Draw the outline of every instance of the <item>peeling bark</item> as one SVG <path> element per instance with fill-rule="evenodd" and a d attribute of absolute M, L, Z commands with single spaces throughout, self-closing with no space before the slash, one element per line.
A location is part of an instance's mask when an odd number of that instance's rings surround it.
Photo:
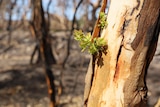
<path fill-rule="evenodd" d="M 160 30 L 160 1 L 154 0 L 121 0 L 121 3 L 117 0 L 112 0 L 110 6 L 107 20 L 109 25 L 102 31 L 101 37 L 104 37 L 108 45 L 107 54 L 102 54 L 103 62 L 103 66 L 98 66 L 96 59 L 94 69 L 94 74 L 95 74 L 93 78 L 92 85 L 88 99 L 87 107 L 147 107 L 147 95 L 146 76 L 148 67 L 152 59 L 156 49 L 158 39 L 158 35 Z"/>

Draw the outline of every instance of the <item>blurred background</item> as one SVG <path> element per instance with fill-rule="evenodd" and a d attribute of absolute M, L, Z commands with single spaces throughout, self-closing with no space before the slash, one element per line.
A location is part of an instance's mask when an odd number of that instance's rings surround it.
<path fill-rule="evenodd" d="M 0 107 L 45 107 L 49 106 L 50 98 L 48 94 L 48 89 L 46 81 L 47 76 L 46 72 L 50 72 L 53 77 L 56 103 L 61 107 L 82 107 L 83 101 L 84 81 L 89 61 L 90 55 L 85 52 L 82 54 L 77 42 L 73 38 L 73 33 L 74 29 L 80 29 L 86 32 L 92 32 L 95 22 L 97 18 L 102 0 L 0 0 Z M 150 107 L 154 106 L 160 96 L 160 41 L 159 39 L 158 47 L 152 62 L 148 71 L 147 82 L 149 91 L 148 94 L 149 100 L 148 102 Z M 108 9 L 106 9 L 107 14 Z"/>

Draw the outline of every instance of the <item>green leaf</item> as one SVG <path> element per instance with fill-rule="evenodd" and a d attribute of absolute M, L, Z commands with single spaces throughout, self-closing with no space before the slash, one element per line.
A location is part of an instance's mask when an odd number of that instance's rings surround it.
<path fill-rule="evenodd" d="M 78 41 L 81 48 L 82 48 L 82 52 L 86 50 L 89 50 L 87 51 L 91 54 L 95 54 L 99 52 L 99 51 L 103 49 L 103 48 L 106 44 L 105 40 L 102 38 L 94 38 L 92 42 L 92 37 L 90 33 L 85 34 L 80 30 L 81 31 L 75 30 L 74 33 L 74 39 Z"/>
<path fill-rule="evenodd" d="M 99 16 L 100 20 L 99 18 L 99 22 L 98 26 L 102 29 L 107 26 L 107 17 L 105 13 L 104 12 L 100 12 Z"/>

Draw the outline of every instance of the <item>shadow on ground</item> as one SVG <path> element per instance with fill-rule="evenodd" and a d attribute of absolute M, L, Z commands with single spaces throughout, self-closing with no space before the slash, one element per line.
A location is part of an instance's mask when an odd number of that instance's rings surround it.
<path fill-rule="evenodd" d="M 27 107 L 27 105 L 33 107 L 47 107 L 49 103 L 48 95 L 47 91 L 47 87 L 45 79 L 44 71 L 41 67 L 33 66 L 18 66 L 13 69 L 2 71 L 0 73 L 1 78 L 0 79 L 0 107 Z M 82 105 L 84 82 L 85 73 L 86 69 L 77 70 L 77 68 L 72 67 L 64 69 L 63 69 L 59 67 L 53 67 L 52 70 L 55 76 L 55 80 L 56 88 L 57 89 L 59 85 L 60 76 L 60 72 L 63 71 L 62 84 L 63 82 L 63 89 L 62 87 L 63 92 L 61 96 L 60 97 L 60 107 L 69 107 L 73 106 L 75 107 L 79 107 Z"/>
<path fill-rule="evenodd" d="M 1 75 L 0 82 L 0 99 L 1 103 L 0 104 L 6 105 L 12 103 L 14 103 L 14 100 L 18 102 L 28 103 L 30 102 L 34 102 L 32 103 L 39 101 L 41 97 L 42 98 L 47 97 L 47 87 L 45 82 L 45 78 L 43 74 L 42 70 L 37 71 L 34 67 L 22 67 L 18 69 L 13 69 L 5 71 L 1 71 L 0 74 Z M 38 101 L 35 101 L 36 100 Z"/>

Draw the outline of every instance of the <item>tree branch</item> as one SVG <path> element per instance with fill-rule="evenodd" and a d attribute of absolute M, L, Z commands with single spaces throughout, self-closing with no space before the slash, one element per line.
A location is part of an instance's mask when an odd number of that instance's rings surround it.
<path fill-rule="evenodd" d="M 75 12 L 73 17 L 71 29 L 70 34 L 68 38 L 67 47 L 67 52 L 66 59 L 65 57 L 62 67 L 63 65 L 63 69 L 64 67 L 69 55 L 70 55 L 70 43 L 71 35 L 73 35 L 74 28 L 74 24 L 76 20 L 76 14 L 78 9 L 83 1 L 84 0 L 80 0 L 75 10 Z"/>

